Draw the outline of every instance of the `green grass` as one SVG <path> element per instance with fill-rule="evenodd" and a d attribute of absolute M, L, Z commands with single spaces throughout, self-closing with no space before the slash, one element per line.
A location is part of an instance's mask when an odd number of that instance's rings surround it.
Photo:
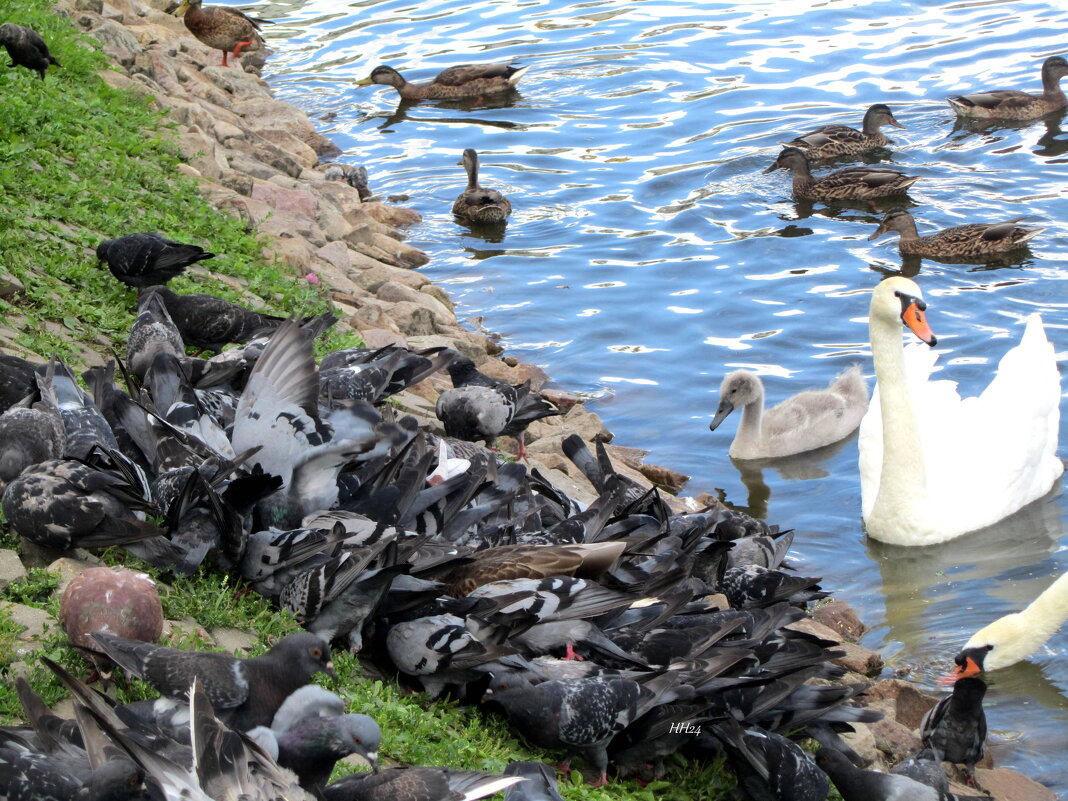
<path fill-rule="evenodd" d="M 50 69 L 45 82 L 26 70 L 0 69 L 0 268 L 23 281 L 25 292 L 0 300 L 0 332 L 6 327 L 18 346 L 43 357 L 54 353 L 77 364 L 85 350 L 106 354 L 111 345 L 122 350 L 133 316 L 135 294 L 98 266 L 92 250 L 101 239 L 138 231 L 156 231 L 173 238 L 202 245 L 219 256 L 202 266 L 239 279 L 275 313 L 316 313 L 327 308 L 319 290 L 281 264 L 263 258 L 264 241 L 238 221 L 216 212 L 199 196 L 193 183 L 176 171 L 180 160 L 170 140 L 167 120 L 142 98 L 108 88 L 95 73 L 108 66 L 95 41 L 76 32 L 67 20 L 51 12 L 47 0 L 5 0 L 3 19 L 31 26 L 42 34 L 64 67 Z M 342 680 L 337 688 L 352 710 L 374 715 L 384 729 L 382 756 L 387 762 L 495 770 L 518 758 L 556 761 L 561 755 L 529 748 L 511 735 L 501 719 L 445 701 L 432 702 L 389 681 L 365 679 L 356 658 L 341 652 L 334 656 Z M 232 579 L 202 568 L 196 575 L 161 584 L 161 597 L 168 619 L 192 618 L 207 629 L 228 625 L 257 634 L 256 654 L 298 627 L 293 617 L 273 609 L 256 595 L 236 595 Z M 561 786 L 565 798 L 584 801 L 676 801 L 714 801 L 729 798 L 734 778 L 718 765 L 688 765 L 679 757 L 665 781 L 643 788 L 631 780 L 597 790 L 582 784 L 579 772 Z M 42 569 L 6 588 L 5 599 L 58 612 L 57 578 Z M 46 631 L 38 650 L 84 678 L 90 667 L 56 626 Z M 49 705 L 65 695 L 59 683 L 31 655 L 26 677 Z M 179 278 L 171 284 L 179 292 L 202 291 L 237 300 L 238 293 L 222 282 L 197 276 Z M 0 671 L 6 675 L 14 660 L 19 627 L 0 611 Z M 0 684 L 0 721 L 18 720 L 22 711 L 9 681 Z M 148 685 L 132 680 L 115 686 L 115 695 L 122 702 L 154 697 Z M 122 564 L 155 573 L 120 550 L 103 554 L 108 564 Z M 332 349 L 357 344 L 356 336 L 333 334 L 325 344 Z M 168 643 L 175 647 L 204 647 L 197 638 L 177 633 Z M 18 541 L 0 522 L 0 547 L 17 547 Z"/>

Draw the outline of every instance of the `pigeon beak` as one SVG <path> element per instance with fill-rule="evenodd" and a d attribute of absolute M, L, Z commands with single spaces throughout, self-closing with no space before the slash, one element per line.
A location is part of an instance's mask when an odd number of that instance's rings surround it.
<path fill-rule="evenodd" d="M 366 758 L 370 765 L 373 773 L 378 773 L 377 752 L 373 751 L 366 754 Z"/>
<path fill-rule="evenodd" d="M 334 667 L 334 663 L 330 660 L 325 664 L 324 668 L 324 672 L 332 679 L 336 682 L 340 679 Z"/>

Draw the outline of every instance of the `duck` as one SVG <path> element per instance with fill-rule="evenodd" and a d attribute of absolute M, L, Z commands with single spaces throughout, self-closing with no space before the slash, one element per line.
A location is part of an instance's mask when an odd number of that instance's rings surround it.
<path fill-rule="evenodd" d="M 838 124 L 822 126 L 783 144 L 804 151 L 810 159 L 823 159 L 863 153 L 874 148 L 886 146 L 890 141 L 880 130 L 883 125 L 904 129 L 894 116 L 890 108 L 884 104 L 874 104 L 868 108 L 863 118 L 861 130 Z"/>
<path fill-rule="evenodd" d="M 842 372 L 826 389 L 803 391 L 788 398 L 769 410 L 764 410 L 764 386 L 755 372 L 742 369 L 731 372 L 721 381 L 719 406 L 709 428 L 713 431 L 737 408 L 742 408 L 742 419 L 728 453 L 734 459 L 758 459 L 783 457 L 816 449 L 843 439 L 857 429 L 868 407 L 867 386 L 858 364 Z"/>
<path fill-rule="evenodd" d="M 467 188 L 455 199 L 452 208 L 453 214 L 470 222 L 481 223 L 501 223 L 510 215 L 512 208 L 509 200 L 500 191 L 482 188 L 478 182 L 479 159 L 476 150 L 468 148 L 464 150 L 461 160 L 458 164 L 464 167 L 468 176 Z"/>
<path fill-rule="evenodd" d="M 1047 641 L 1068 619 L 1068 573 L 1064 573 L 1023 610 L 1000 617 L 975 633 L 955 658 L 956 669 L 940 679 L 940 684 L 951 684 L 960 678 L 976 676 L 985 671 L 1006 668 L 1026 659 Z"/>
<path fill-rule="evenodd" d="M 905 209 L 898 207 L 889 210 L 875 232 L 868 237 L 869 241 L 873 241 L 894 230 L 900 234 L 899 247 L 900 254 L 939 259 L 964 258 L 990 258 L 999 257 L 1023 247 L 1045 228 L 1026 228 L 1016 224 L 1024 218 L 1016 218 L 996 223 L 973 223 L 947 228 L 926 236 L 919 236 L 914 217 Z"/>
<path fill-rule="evenodd" d="M 1062 56 L 1051 56 L 1043 62 L 1041 73 L 1043 89 L 1042 94 L 1033 94 L 1017 90 L 996 90 L 950 97 L 946 100 L 959 117 L 986 119 L 1033 120 L 1062 109 L 1068 104 L 1064 93 L 1059 86 L 1060 79 L 1068 74 L 1068 62 Z"/>
<path fill-rule="evenodd" d="M 503 92 L 513 89 L 527 68 L 507 63 L 494 63 L 475 65 L 466 64 L 450 67 L 444 70 L 427 83 L 417 84 L 408 83 L 394 67 L 381 65 L 373 69 L 369 77 L 356 82 L 357 88 L 377 84 L 395 87 L 403 100 L 468 98 Z"/>
<path fill-rule="evenodd" d="M 867 200 L 905 193 L 920 177 L 910 176 L 889 168 L 866 166 L 855 166 L 835 171 L 819 178 L 813 178 L 808 157 L 797 147 L 785 147 L 778 156 L 774 164 L 763 171 L 765 175 L 777 169 L 787 169 L 793 172 L 793 192 L 796 198 L 814 200 Z"/>
<path fill-rule="evenodd" d="M 228 66 L 228 55 L 232 54 L 236 60 L 244 49 L 257 50 L 264 46 L 264 41 L 259 32 L 261 25 L 269 21 L 249 16 L 234 8 L 219 6 L 203 7 L 202 0 L 183 0 L 173 13 L 177 16 L 183 16 L 186 28 L 201 42 L 211 48 L 223 51 L 222 66 Z"/>
<path fill-rule="evenodd" d="M 1059 427 L 1060 376 L 1053 347 L 1047 339 L 1039 314 L 1029 315 L 1020 343 L 1003 355 L 994 377 L 980 396 L 962 400 L 953 381 L 930 381 L 936 358 L 927 348 L 902 346 L 901 323 L 932 348 L 938 342 L 925 316 L 927 305 L 916 282 L 896 275 L 881 282 L 872 294 L 869 326 L 877 385 L 868 411 L 862 420 L 859 441 L 862 517 L 870 538 L 901 546 L 922 546 L 943 542 L 995 523 L 1046 494 L 1063 473 L 1063 465 L 1056 455 Z"/>

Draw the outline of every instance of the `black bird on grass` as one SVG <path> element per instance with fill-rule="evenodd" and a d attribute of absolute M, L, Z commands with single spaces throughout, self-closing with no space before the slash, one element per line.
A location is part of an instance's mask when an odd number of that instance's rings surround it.
<path fill-rule="evenodd" d="M 137 288 L 164 284 L 184 272 L 186 267 L 198 261 L 214 258 L 215 254 L 207 252 L 199 246 L 172 241 L 154 233 L 137 233 L 103 241 L 96 249 L 97 258 L 108 265 L 109 270 L 116 279 L 129 286 Z"/>
<path fill-rule="evenodd" d="M 286 318 L 254 311 L 221 298 L 206 294 L 178 294 L 163 286 L 152 286 L 141 289 L 142 293 L 153 292 L 160 297 L 186 344 L 215 353 L 220 353 L 225 345 L 233 343 L 244 344 L 259 336 L 271 334 Z"/>
<path fill-rule="evenodd" d="M 313 633 L 300 633 L 287 636 L 277 643 L 264 655 L 249 659 L 239 659 L 224 653 L 179 650 L 99 632 L 90 635 L 104 653 L 130 673 L 151 684 L 165 696 L 184 700 L 195 677 L 201 682 L 207 697 L 221 720 L 233 729 L 241 731 L 270 724 L 281 705 L 294 691 L 308 683 L 311 676 L 321 671 L 336 679 L 327 642 Z"/>
<path fill-rule="evenodd" d="M 0 42 L 6 49 L 11 61 L 10 67 L 22 66 L 37 72 L 43 81 L 49 65 L 61 66 L 58 60 L 51 54 L 47 45 L 39 34 L 33 29 L 12 23 L 0 24 Z"/>

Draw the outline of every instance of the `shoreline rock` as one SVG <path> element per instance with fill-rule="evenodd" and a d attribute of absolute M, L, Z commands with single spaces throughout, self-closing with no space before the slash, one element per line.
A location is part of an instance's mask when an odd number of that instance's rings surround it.
<path fill-rule="evenodd" d="M 215 207 L 242 220 L 270 240 L 263 257 L 282 261 L 298 276 L 312 276 L 324 287 L 344 326 L 358 332 L 371 347 L 394 343 L 420 348 L 444 345 L 457 349 L 488 374 L 515 384 L 530 379 L 537 389 L 550 379 L 541 369 L 505 355 L 493 336 L 461 325 L 448 294 L 414 269 L 427 263 L 428 255 L 405 241 L 404 228 L 420 220 L 416 212 L 366 198 L 366 190 L 345 182 L 345 171 L 326 167 L 341 151 L 299 109 L 276 99 L 260 76 L 265 52 L 248 53 L 230 68 L 217 65 L 218 55 L 189 35 L 180 19 L 168 13 L 178 3 L 173 0 L 62 0 L 55 8 L 98 41 L 117 67 L 99 74 L 108 85 L 151 97 L 175 125 L 175 143 L 186 162 L 180 170 L 196 182 L 202 195 Z M 527 435 L 530 462 L 560 488 L 585 503 L 598 493 L 561 452 L 560 441 L 575 432 L 589 443 L 598 437 L 608 443 L 612 435 L 598 416 L 585 408 L 582 399 L 558 389 L 547 391 L 566 413 L 531 425 Z M 884 720 L 870 725 L 858 724 L 853 746 L 877 768 L 910 753 L 919 745 L 915 731 L 922 713 L 937 700 L 910 683 L 884 678 L 870 687 L 863 701 L 887 714 Z M 796 627 L 842 643 L 847 655 L 837 662 L 849 671 L 843 681 L 867 681 L 884 670 L 880 655 L 858 644 L 865 628 L 845 601 L 835 600 L 818 608 Z M 718 502 L 713 496 L 677 497 L 688 478 L 668 468 L 644 463 L 645 451 L 611 444 L 607 449 L 618 470 L 646 487 L 666 489 L 666 500 L 676 511 L 692 511 Z M 1010 769 L 980 769 L 978 779 L 1003 801 L 1044 801 L 1057 798 L 1049 789 Z M 436 375 L 396 396 L 400 410 L 441 433 L 433 408 L 437 395 L 452 385 L 446 375 Z M 29 627 L 19 638 L 19 655 L 28 655 L 46 625 L 54 624 L 41 609 L 4 602 Z M 247 635 L 227 629 L 208 633 L 189 620 L 167 622 L 166 626 L 235 648 L 247 645 Z M 48 565 L 66 580 L 94 562 L 67 557 Z M 22 578 L 18 565 L 6 559 L 0 581 Z M 32 565 L 32 553 L 21 561 Z"/>

